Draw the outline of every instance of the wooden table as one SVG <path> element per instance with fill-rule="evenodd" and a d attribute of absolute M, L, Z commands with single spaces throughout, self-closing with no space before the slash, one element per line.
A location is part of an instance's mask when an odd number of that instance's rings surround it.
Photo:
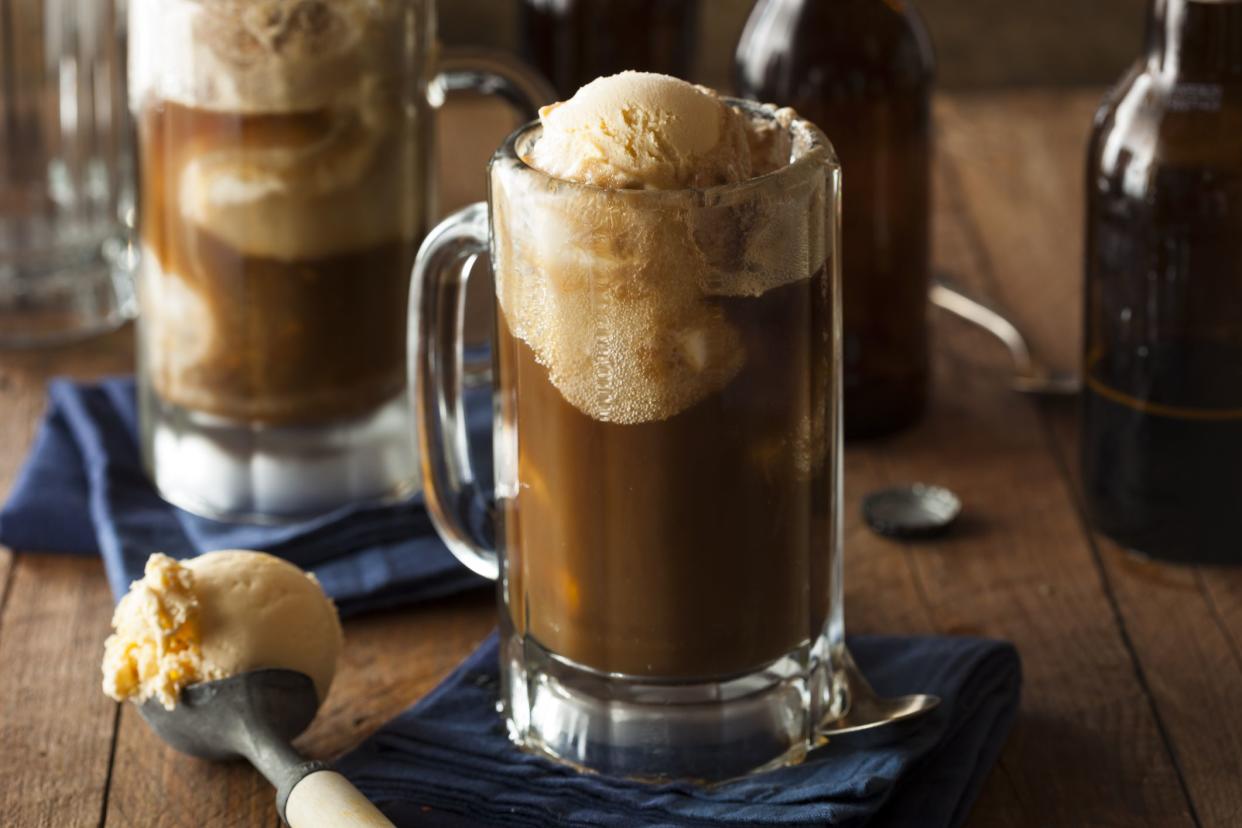
<path fill-rule="evenodd" d="M 980 634 L 1011 639 L 1021 651 L 1025 672 L 1021 717 L 970 819 L 973 826 L 1242 826 L 1242 570 L 1178 568 L 1137 561 L 1084 524 L 1076 468 L 1074 405 L 1070 402 L 1038 402 L 1006 389 L 1007 360 L 999 345 L 959 321 L 936 315 L 935 403 L 922 425 L 893 439 L 849 448 L 846 466 L 847 619 L 853 632 Z M 16 826 L 277 826 L 271 789 L 248 767 L 197 762 L 162 747 L 129 705 L 115 705 L 100 692 L 99 661 L 112 603 L 98 560 L 0 550 L 0 824 Z M 948 96 L 938 102 L 935 254 L 938 267 L 1009 311 L 1029 334 L 1040 357 L 1059 367 L 1073 367 L 1078 342 L 1083 148 L 1099 90 Z M 345 659 L 325 709 L 300 744 L 314 756 L 332 756 L 349 748 L 433 687 L 489 630 L 495 620 L 491 596 L 483 593 L 348 621 Z M 130 334 L 124 333 L 65 350 L 0 355 L 0 491 L 8 490 L 42 411 L 46 378 L 59 373 L 84 377 L 130 370 Z M 916 479 L 952 486 L 967 506 L 961 530 L 940 543 L 905 544 L 874 537 L 858 519 L 860 494 L 886 484 Z M 459 203 L 480 178 L 476 172 L 448 197 Z M 491 135 L 456 159 L 485 154 Z"/>

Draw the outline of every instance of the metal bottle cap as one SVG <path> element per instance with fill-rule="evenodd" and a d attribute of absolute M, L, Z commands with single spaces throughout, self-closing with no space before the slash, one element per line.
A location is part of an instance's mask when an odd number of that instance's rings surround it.
<path fill-rule="evenodd" d="M 954 493 L 944 487 L 915 483 L 874 492 L 866 496 L 862 505 L 864 519 L 875 532 L 885 536 L 908 539 L 933 537 L 946 531 L 961 513 L 961 501 Z"/>

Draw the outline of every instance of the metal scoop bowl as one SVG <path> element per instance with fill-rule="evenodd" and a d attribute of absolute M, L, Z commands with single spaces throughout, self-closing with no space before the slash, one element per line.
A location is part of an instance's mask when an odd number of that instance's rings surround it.
<path fill-rule="evenodd" d="M 341 775 L 329 769 L 324 762 L 308 760 L 293 748 L 290 741 L 308 727 L 320 706 L 315 687 L 309 676 L 291 670 L 267 669 L 238 674 L 228 678 L 183 687 L 177 706 L 169 711 L 155 698 L 138 706 L 142 716 L 165 742 L 181 752 L 213 761 L 243 757 L 276 787 L 278 812 L 292 828 L 338 828 L 346 826 L 393 828 L 392 824 Z"/>

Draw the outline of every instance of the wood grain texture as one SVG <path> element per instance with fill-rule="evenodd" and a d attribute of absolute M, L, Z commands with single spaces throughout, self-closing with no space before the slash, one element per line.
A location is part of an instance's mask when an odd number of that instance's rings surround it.
<path fill-rule="evenodd" d="M 909 546 L 910 562 L 937 633 L 1002 637 L 1015 643 L 1023 657 L 1024 681 L 1021 714 L 977 814 L 977 825 L 1028 825 L 1036 813 L 1044 825 L 1191 826 L 1188 804 L 1143 687 L 1136 680 L 1131 654 L 1118 628 L 1072 500 L 1031 405 L 992 378 L 947 359 L 937 377 L 946 399 L 919 428 L 868 454 L 870 471 L 858 470 L 854 477 L 870 476 L 877 485 L 919 480 L 948 485 L 967 504 L 962 525 L 951 541 Z M 952 342 L 943 336 L 940 352 L 952 354 Z"/>
<path fill-rule="evenodd" d="M 885 442 L 855 445 L 847 455 L 847 485 L 853 510 L 858 491 L 913 480 L 949 485 L 967 504 L 961 528 L 944 542 L 902 545 L 861 533 L 847 549 L 847 559 L 902 548 L 918 600 L 933 632 L 1004 637 L 1016 643 L 1023 657 L 1025 678 L 1021 714 L 1012 737 L 974 812 L 972 825 L 1193 825 L 1188 802 L 1112 609 L 1062 468 L 1048 450 L 1047 437 L 1033 401 L 1010 392 L 1006 383 L 1010 367 L 1003 350 L 976 331 L 951 318 L 935 316 L 936 367 L 933 405 L 924 423 Z M 967 291 L 985 291 L 988 255 L 959 182 L 967 176 L 961 167 L 979 156 L 941 152 L 936 184 L 935 258 L 938 265 L 960 273 Z M 948 108 L 938 111 L 938 121 L 952 124 L 956 114 Z M 850 589 L 868 591 L 871 584 L 854 584 Z"/>
<path fill-rule="evenodd" d="M 70 346 L 33 350 L 0 350 L 0 446 L 0 498 L 6 497 L 25 457 L 45 408 L 47 383 L 52 378 L 62 376 L 84 379 L 106 375 L 132 372 L 133 362 L 133 329 L 128 325 L 119 330 L 104 336 Z"/>
<path fill-rule="evenodd" d="M 0 747 L 0 823 L 25 828 L 62 828 L 97 825 L 102 811 L 117 706 L 102 694 L 99 663 L 112 605 L 99 561 L 74 557 L 23 555 L 17 557 L 9 594 L 0 625 Z"/>
<path fill-rule="evenodd" d="M 99 662 L 113 604 L 99 560 L 57 556 L 15 555 L 0 549 L 0 582 L 7 583 L 0 608 L 0 781 L 0 823 L 24 828 L 98 825 L 103 810 L 117 707 L 102 694 Z M 6 497 L 44 409 L 46 379 L 58 375 L 85 377 L 122 370 L 131 362 L 131 331 L 125 330 L 76 346 L 35 351 L 3 352 L 0 356 L 0 489 Z"/>
<path fill-rule="evenodd" d="M 949 185 L 960 190 L 959 205 L 976 249 L 971 274 L 983 280 L 988 299 L 1004 310 L 1026 336 L 1035 356 L 1057 371 L 1077 370 L 1081 338 L 1082 249 L 1086 145 L 1090 125 L 1103 91 L 1081 92 L 1030 91 L 999 96 L 986 94 L 945 97 L 938 102 L 937 148 L 942 158 L 952 159 Z M 952 274 L 957 269 L 951 262 L 940 262 Z"/>
<path fill-rule="evenodd" d="M 1093 542 L 1124 627 L 1133 644 L 1142 680 L 1147 685 L 1202 827 L 1242 825 L 1242 718 L 1237 709 L 1242 696 L 1242 654 L 1238 650 L 1242 573 L 1235 570 L 1163 564 L 1131 554 L 1100 533 L 1093 533 Z M 1063 405 L 1044 412 L 1055 451 L 1068 472 L 1082 509 L 1078 456 L 1078 424 L 1075 410 Z"/>
<path fill-rule="evenodd" d="M 1210 601 L 1215 618 L 1224 631 L 1230 643 L 1230 647 L 1238 661 L 1242 663 L 1242 571 L 1218 569 L 1210 569 L 1202 572 L 1203 588 Z"/>
<path fill-rule="evenodd" d="M 12 551 L 0 545 L 0 624 L 2 624 L 4 607 L 6 606 L 8 596 L 11 584 L 11 578 L 15 556 Z"/>
<path fill-rule="evenodd" d="M 1036 92 L 1006 97 L 1004 107 L 989 97 L 959 98 L 943 103 L 944 152 L 958 173 L 953 180 L 981 250 L 977 267 L 966 268 L 982 279 L 974 287 L 1005 308 L 1058 370 L 1077 369 L 1080 316 L 1083 181 L 1068 159 L 1081 160 L 1099 92 L 1083 91 L 1067 96 Z M 1242 717 L 1237 708 L 1242 696 L 1242 658 L 1238 647 L 1241 616 L 1242 574 L 1235 570 L 1168 566 L 1139 559 L 1088 528 L 1083 518 L 1078 471 L 1077 407 L 1070 400 L 1040 406 L 1038 412 L 1054 461 L 1062 470 L 1105 592 L 1134 661 L 1135 676 L 1146 693 L 1159 737 L 1171 755 L 1197 824 L 1205 826 L 1242 825 Z M 1025 545 L 1030 533 L 1017 534 Z"/>

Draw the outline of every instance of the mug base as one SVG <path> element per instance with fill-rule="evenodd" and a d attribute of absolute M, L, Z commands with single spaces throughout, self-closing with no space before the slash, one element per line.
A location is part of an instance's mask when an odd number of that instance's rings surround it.
<path fill-rule="evenodd" d="M 418 491 L 418 464 L 410 436 L 409 407 L 405 394 L 398 395 L 365 418 L 313 426 L 271 426 L 233 421 L 192 411 L 163 401 L 148 387 L 139 391 L 143 407 L 143 452 L 146 471 L 165 500 L 191 513 L 216 520 L 256 524 L 277 524 L 309 519 L 351 504 L 394 502 Z"/>
<path fill-rule="evenodd" d="M 66 345 L 115 330 L 137 315 L 132 283 L 132 263 L 119 253 L 107 255 L 98 251 L 82 261 L 47 263 L 43 266 L 19 267 L 8 261 L 0 250 L 0 348 L 28 348 Z M 124 248 L 119 241 L 110 239 L 105 248 Z"/>
<path fill-rule="evenodd" d="M 814 742 L 816 726 L 834 706 L 840 683 L 832 681 L 828 662 L 817 654 L 828 652 L 826 638 L 798 648 L 755 671 L 716 680 L 675 681 L 600 673 L 552 654 L 532 640 L 510 632 L 501 644 L 502 708 L 511 739 L 522 748 L 582 770 L 649 781 L 680 779 L 709 784 L 800 762 Z"/>

